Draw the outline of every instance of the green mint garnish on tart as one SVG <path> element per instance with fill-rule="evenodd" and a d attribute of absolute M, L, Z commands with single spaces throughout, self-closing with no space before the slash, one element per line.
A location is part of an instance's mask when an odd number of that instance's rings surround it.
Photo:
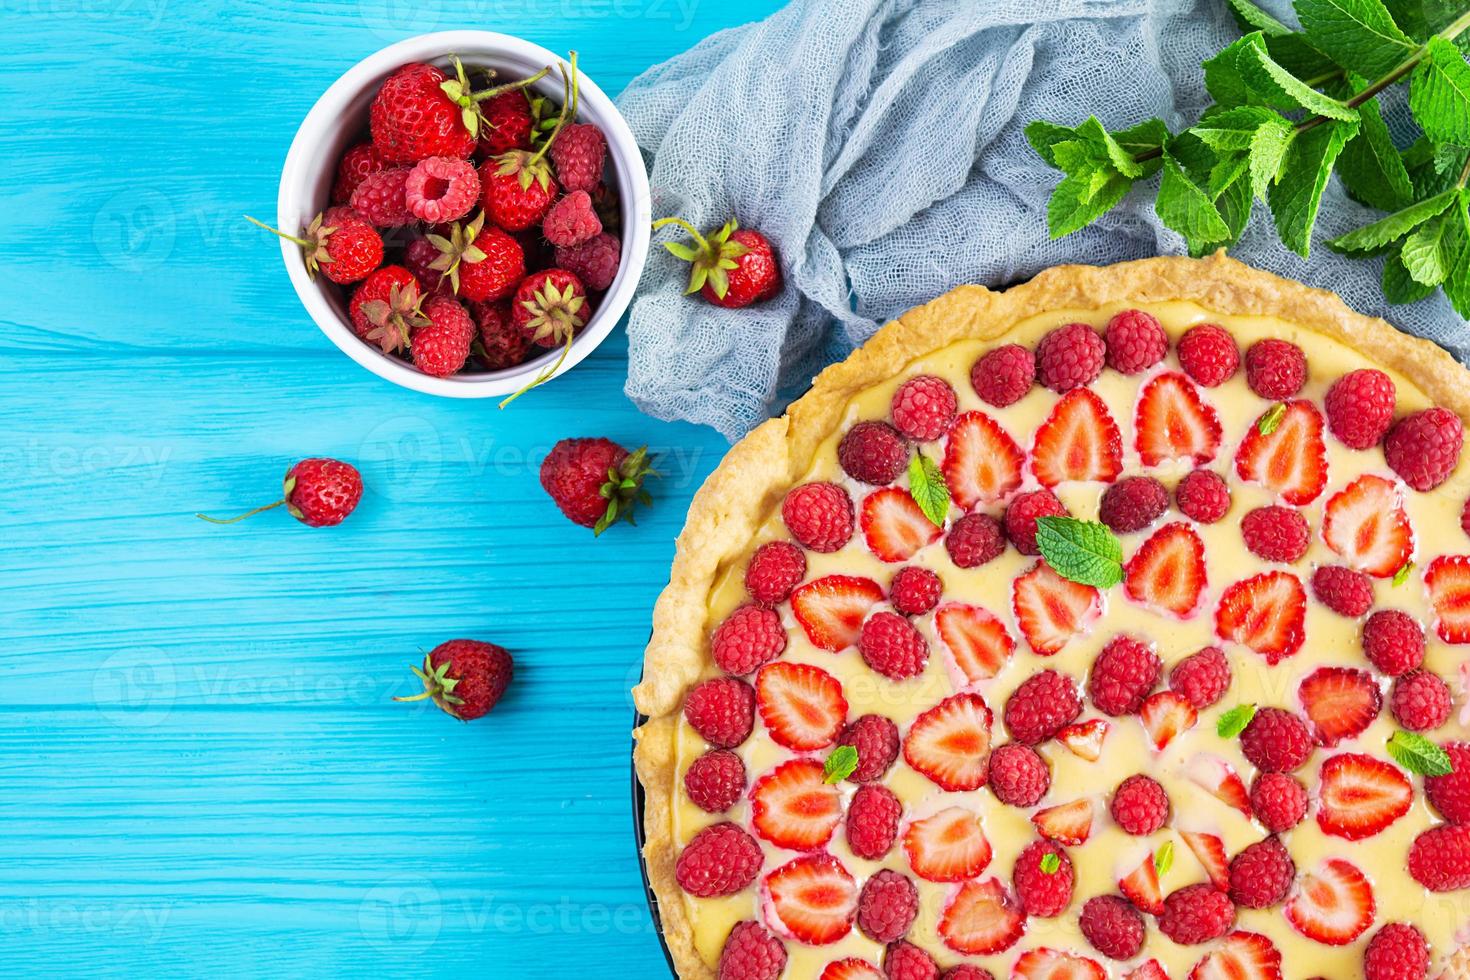
<path fill-rule="evenodd" d="M 1043 873 L 1049 875 L 1056 874 L 1060 868 L 1060 857 L 1055 853 L 1045 853 L 1040 860 L 1040 868 Z"/>
<path fill-rule="evenodd" d="M 1257 423 L 1258 432 L 1264 436 L 1269 436 L 1279 427 L 1287 412 L 1287 407 L 1285 403 L 1277 403 L 1260 417 Z"/>
<path fill-rule="evenodd" d="M 1451 774 L 1454 770 L 1452 760 L 1446 751 L 1423 735 L 1405 730 L 1401 730 L 1394 733 L 1387 741 L 1387 751 L 1399 765 L 1413 773 L 1426 776 L 1443 776 Z"/>
<path fill-rule="evenodd" d="M 912 458 L 908 470 L 910 496 L 929 520 L 938 527 L 942 527 L 950 506 L 950 493 L 939 466 L 920 451 Z"/>
<path fill-rule="evenodd" d="M 824 781 L 829 784 L 835 784 L 851 775 L 856 769 L 859 763 L 859 756 L 855 747 L 848 745 L 843 745 L 837 747 L 828 757 L 824 764 Z"/>
<path fill-rule="evenodd" d="M 1058 516 L 1038 517 L 1036 540 L 1041 554 L 1054 571 L 1067 580 L 1099 588 L 1110 588 L 1122 581 L 1123 573 L 1121 544 L 1108 527 L 1102 523 Z"/>
<path fill-rule="evenodd" d="M 1243 704 L 1224 712 L 1217 721 L 1216 727 L 1218 736 L 1225 739 L 1232 739 L 1240 735 L 1254 717 L 1257 710 L 1255 704 Z"/>
<path fill-rule="evenodd" d="M 1156 873 L 1161 877 L 1166 874 L 1172 866 L 1174 857 L 1174 846 L 1172 840 L 1164 842 L 1154 855 L 1154 865 Z"/>

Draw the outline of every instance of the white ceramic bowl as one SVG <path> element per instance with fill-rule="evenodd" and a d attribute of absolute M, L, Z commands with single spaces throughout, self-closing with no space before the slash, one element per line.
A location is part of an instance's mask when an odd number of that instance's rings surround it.
<path fill-rule="evenodd" d="M 392 44 L 356 64 L 327 89 L 304 119 L 287 154 L 279 186 L 277 227 L 294 233 L 327 207 L 337 164 L 343 152 L 366 132 L 369 106 L 383 80 L 400 66 L 421 60 L 447 66 L 450 54 L 458 56 L 468 67 L 495 67 L 503 80 L 526 77 L 565 58 L 524 40 L 490 31 L 460 30 L 421 35 Z M 647 172 L 632 133 L 609 97 L 582 71 L 579 63 L 579 120 L 596 124 L 606 136 L 613 178 L 622 209 L 620 270 L 557 372 L 564 373 L 592 352 L 612 330 L 629 305 L 649 248 L 651 214 Z M 282 255 L 293 286 L 310 316 L 339 349 L 368 370 L 398 385 L 429 394 L 465 398 L 500 396 L 519 390 L 553 364 L 562 352 L 554 348 L 517 367 L 497 372 L 465 373 L 440 380 L 360 340 L 351 329 L 342 288 L 319 276 L 314 282 L 307 274 L 301 251 L 295 244 L 282 240 Z M 561 80 L 555 72 L 535 85 L 538 90 L 561 101 Z"/>

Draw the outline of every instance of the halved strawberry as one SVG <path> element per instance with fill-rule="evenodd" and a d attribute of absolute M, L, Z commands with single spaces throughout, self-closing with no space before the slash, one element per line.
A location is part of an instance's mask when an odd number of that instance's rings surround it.
<path fill-rule="evenodd" d="M 985 608 L 958 602 L 950 602 L 939 607 L 934 613 L 934 624 L 943 646 L 948 652 L 958 675 L 968 684 L 995 677 L 1010 658 L 1015 648 L 1015 642 L 999 619 Z"/>
<path fill-rule="evenodd" d="M 779 661 L 762 667 L 757 673 L 755 683 L 758 713 L 774 742 L 796 751 L 809 751 L 822 748 L 834 742 L 845 723 L 848 705 L 840 682 L 826 671 L 811 665 Z"/>
<path fill-rule="evenodd" d="M 844 575 L 832 575 L 814 580 L 796 589 L 791 596 L 792 611 L 811 643 L 820 649 L 836 652 L 854 645 L 857 641 L 863 621 L 873 606 L 884 599 L 883 589 L 869 578 Z"/>
<path fill-rule="evenodd" d="M 951 427 L 941 468 L 954 502 L 967 511 L 977 505 L 996 503 L 1006 498 L 1021 485 L 1025 454 L 1012 437 L 990 416 L 980 411 L 971 411 L 960 415 Z"/>
<path fill-rule="evenodd" d="M 1381 690 L 1371 674 L 1363 670 L 1341 667 L 1320 667 L 1303 679 L 1298 690 L 1298 697 L 1318 744 L 1329 748 L 1341 741 L 1361 734 L 1379 715 L 1383 702 Z"/>
<path fill-rule="evenodd" d="M 1041 836 L 1067 846 L 1078 846 L 1086 842 L 1090 836 L 1094 817 L 1094 805 L 1091 799 L 1083 798 L 1071 802 L 1041 809 L 1032 815 L 1031 819 Z"/>
<path fill-rule="evenodd" d="M 1188 980 L 1282 980 L 1281 954 L 1269 938 L 1261 934 L 1235 931 L 1220 940 L 1213 951 L 1197 962 L 1188 976 Z"/>
<path fill-rule="evenodd" d="M 1324 512 L 1322 535 L 1328 546 L 1356 569 L 1377 577 L 1391 577 L 1411 558 L 1414 548 L 1414 537 L 1400 487 L 1382 476 L 1368 474 L 1362 476 L 1328 499 Z"/>
<path fill-rule="evenodd" d="M 1089 958 L 1077 956 L 1046 947 L 1040 947 L 1023 953 L 1012 967 L 1010 980 L 1107 980 L 1107 972 L 1095 961 Z"/>
<path fill-rule="evenodd" d="M 915 875 L 930 881 L 956 882 L 975 877 L 989 864 L 992 854 L 991 845 L 982 830 L 979 817 L 974 813 L 959 807 L 950 807 L 910 824 L 904 834 L 903 848 Z"/>
<path fill-rule="evenodd" d="M 1435 614 L 1435 628 L 1439 637 L 1447 643 L 1458 644 L 1470 643 L 1470 556 L 1442 556 L 1432 561 L 1425 574 L 1425 582 L 1430 602 Z"/>
<path fill-rule="evenodd" d="M 1304 640 L 1306 593 L 1299 579 L 1287 571 L 1271 571 L 1237 582 L 1227 588 L 1221 597 L 1216 613 L 1216 631 L 1219 638 L 1241 643 L 1265 657 L 1269 666 L 1299 652 Z"/>
<path fill-rule="evenodd" d="M 1316 499 L 1324 489 L 1327 477 L 1326 447 L 1323 438 L 1323 417 L 1309 401 L 1299 400 L 1287 403 L 1285 412 L 1278 426 L 1268 435 L 1261 435 L 1259 419 L 1251 426 L 1236 455 L 1236 472 L 1242 479 L 1259 483 L 1278 494 L 1286 503 L 1302 506 Z"/>
<path fill-rule="evenodd" d="M 864 498 L 861 509 L 860 522 L 868 548 L 882 562 L 907 562 L 918 550 L 940 538 L 941 529 L 928 519 L 907 491 L 892 486 L 875 491 Z"/>
<path fill-rule="evenodd" d="M 823 764 L 813 759 L 794 759 L 780 765 L 758 778 L 750 791 L 753 829 L 761 837 L 779 847 L 800 851 L 814 850 L 826 845 L 842 815 L 841 795 L 837 786 L 826 781 Z"/>
<path fill-rule="evenodd" d="M 849 933 L 857 906 L 858 890 L 856 882 L 837 858 L 825 853 L 801 856 L 773 871 L 764 880 L 762 888 L 769 911 L 768 922 L 773 914 L 781 931 L 807 945 L 824 945 L 838 941 Z"/>
<path fill-rule="evenodd" d="M 1013 582 L 1013 610 L 1018 624 L 1029 646 L 1039 655 L 1050 656 L 1061 650 L 1071 638 L 1080 633 L 1101 612 L 1101 597 L 1095 588 L 1063 579 L 1045 561 L 1041 561 Z"/>
<path fill-rule="evenodd" d="M 1125 590 L 1130 599 L 1145 605 L 1165 610 L 1181 618 L 1187 617 L 1195 611 L 1207 582 L 1204 545 L 1197 533 L 1185 523 L 1175 522 L 1161 527 L 1140 546 L 1125 566 Z"/>
<path fill-rule="evenodd" d="M 1197 389 L 1184 374 L 1169 371 L 1156 377 L 1142 389 L 1135 416 L 1135 444 L 1144 465 L 1153 466 L 1169 460 L 1190 459 L 1199 464 L 1209 463 L 1218 452 L 1222 429 L 1216 412 L 1202 400 Z"/>
<path fill-rule="evenodd" d="M 1041 484 L 1049 488 L 1066 481 L 1113 481 L 1122 470 L 1122 444 L 1120 431 L 1102 399 L 1088 388 L 1075 388 L 1059 400 L 1046 420 L 1036 432 L 1032 453 L 1032 471 Z"/>
<path fill-rule="evenodd" d="M 1331 757 L 1323 763 L 1319 776 L 1317 822 L 1324 833 L 1353 841 L 1376 835 L 1407 813 L 1413 803 L 1414 793 L 1409 781 L 1398 768 L 1385 761 L 1363 754 L 1345 753 Z"/>
<path fill-rule="evenodd" d="M 828 964 L 820 975 L 819 980 L 885 980 L 885 975 L 876 967 L 867 961 L 850 957 L 845 959 L 834 961 Z"/>
<path fill-rule="evenodd" d="M 1151 694 L 1141 705 L 1139 717 L 1155 748 L 1161 751 L 1178 735 L 1192 728 L 1197 720 L 1197 710 L 1188 698 L 1169 689 Z"/>
<path fill-rule="evenodd" d="M 1088 761 L 1097 761 L 1101 756 L 1103 742 L 1110 728 L 1110 723 L 1103 719 L 1091 719 L 1086 721 L 1070 724 L 1061 729 L 1056 737 L 1073 754 Z"/>
<path fill-rule="evenodd" d="M 1298 932 L 1321 943 L 1334 946 L 1345 945 L 1361 936 L 1374 921 L 1376 906 L 1370 883 L 1358 868 L 1346 860 L 1335 858 L 1324 861 L 1315 871 L 1302 874 L 1298 879 L 1294 894 L 1284 907 L 1285 917 Z"/>
<path fill-rule="evenodd" d="M 979 694 L 963 693 L 946 698 L 916 718 L 904 739 L 904 757 L 909 766 L 947 791 L 976 790 L 986 782 L 990 754 L 992 713 L 985 701 Z"/>
<path fill-rule="evenodd" d="M 1163 897 L 1154 852 L 1148 851 L 1133 870 L 1124 875 L 1117 884 L 1122 894 L 1140 910 L 1148 914 L 1155 915 L 1162 913 L 1164 909 Z"/>
<path fill-rule="evenodd" d="M 1170 980 L 1167 973 L 1157 960 L 1149 959 L 1132 971 L 1124 975 L 1124 980 Z"/>
<path fill-rule="evenodd" d="M 1252 813 L 1248 792 L 1242 779 L 1230 764 L 1217 756 L 1202 753 L 1193 757 L 1186 767 L 1186 775 L 1190 780 L 1220 801 L 1249 817 Z"/>
<path fill-rule="evenodd" d="M 938 927 L 938 933 L 947 946 L 959 953 L 973 955 L 989 955 L 1007 950 L 1021 938 L 1026 929 L 1026 914 L 1004 883 L 994 877 L 978 881 L 967 881 L 957 889 L 944 908 Z"/>
<path fill-rule="evenodd" d="M 1222 891 L 1229 891 L 1229 861 L 1223 840 L 1214 834 L 1181 830 L 1180 834 L 1189 848 L 1206 872 L 1211 882 Z"/>

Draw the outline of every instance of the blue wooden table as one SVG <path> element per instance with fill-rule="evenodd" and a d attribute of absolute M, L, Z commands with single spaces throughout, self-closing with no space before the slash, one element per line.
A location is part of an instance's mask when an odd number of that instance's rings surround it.
<path fill-rule="evenodd" d="M 278 170 L 298 122 L 323 88 L 358 58 L 395 39 L 434 29 L 477 26 L 521 35 L 555 50 L 578 49 L 586 71 L 609 91 L 716 30 L 770 12 L 777 0 L 720 4 L 690 0 L 337 0 L 289 5 L 258 0 L 57 0 L 0 7 L 6 50 L 0 84 L 6 307 L 0 318 L 0 976 L 576 976 L 614 964 L 628 977 L 666 972 L 644 903 L 629 816 L 629 690 L 689 497 L 726 448 L 712 431 L 646 419 L 622 395 L 626 347 L 620 330 L 572 374 L 500 413 L 492 402 L 451 402 L 400 390 L 352 365 L 307 320 L 289 287 L 274 240 L 243 222 L 242 213 L 273 214 Z M 646 521 L 593 538 L 558 515 L 536 482 L 540 457 L 562 436 L 601 435 L 661 450 L 665 475 Z M 459 635 L 497 641 L 516 654 L 517 680 L 494 714 L 470 726 L 390 698 L 416 689 L 407 665 L 436 643 Z M 321 453 L 357 462 L 368 486 L 361 508 L 342 528 L 310 531 L 277 511 L 225 529 L 194 520 L 195 510 L 229 514 L 272 499 L 291 460 Z"/>

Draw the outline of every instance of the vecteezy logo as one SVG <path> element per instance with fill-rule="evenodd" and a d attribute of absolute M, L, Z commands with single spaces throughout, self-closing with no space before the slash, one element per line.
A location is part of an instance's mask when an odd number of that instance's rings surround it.
<path fill-rule="evenodd" d="M 100 664 L 93 678 L 92 694 L 95 705 L 110 722 L 121 727 L 151 727 L 164 721 L 171 711 L 177 692 L 174 664 L 166 653 L 158 648 L 141 648 L 115 652 Z"/>
<path fill-rule="evenodd" d="M 369 484 L 369 489 L 395 501 L 422 500 L 431 495 L 439 481 L 444 458 L 444 446 L 440 431 L 427 419 L 417 416 L 399 416 L 384 420 L 366 433 L 357 453 L 359 465 L 373 470 L 375 477 Z"/>
<path fill-rule="evenodd" d="M 174 208 L 167 197 L 155 190 L 144 188 L 121 192 L 104 203 L 94 215 L 93 240 L 99 254 L 112 266 L 128 272 L 141 272 L 160 266 L 170 257 L 175 243 L 177 220 Z"/>
<path fill-rule="evenodd" d="M 360 932 L 369 945 L 383 952 L 391 951 L 399 955 L 406 953 L 422 953 L 432 947 L 440 932 L 443 916 L 440 895 L 432 882 L 421 876 L 405 874 L 387 879 L 368 891 L 359 907 L 358 919 Z"/>

